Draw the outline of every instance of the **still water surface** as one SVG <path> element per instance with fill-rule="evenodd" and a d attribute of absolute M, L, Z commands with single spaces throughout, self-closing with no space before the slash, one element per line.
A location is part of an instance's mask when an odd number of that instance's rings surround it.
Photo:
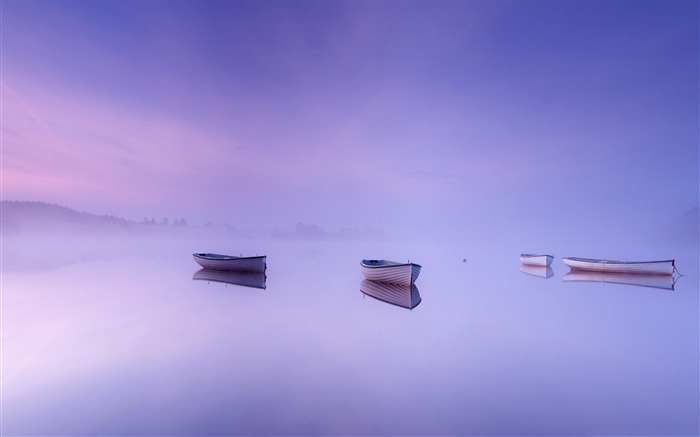
<path fill-rule="evenodd" d="M 42 260 L 27 256 L 13 264 L 5 251 L 2 297 L 2 435 L 642 435 L 698 435 L 698 249 L 674 251 L 683 274 L 672 290 L 629 285 L 569 281 L 559 255 L 586 256 L 590 253 L 558 253 L 551 271 L 540 276 L 520 271 L 518 247 L 480 248 L 434 242 L 408 243 L 292 242 L 247 241 L 233 251 L 219 240 L 204 244 L 149 241 L 130 245 L 130 250 L 101 250 Z M 363 280 L 358 263 L 366 257 L 411 261 L 424 265 L 416 285 L 422 302 L 411 310 L 377 300 L 359 291 Z M 268 255 L 265 289 L 198 279 L 192 251 L 237 252 Z"/>

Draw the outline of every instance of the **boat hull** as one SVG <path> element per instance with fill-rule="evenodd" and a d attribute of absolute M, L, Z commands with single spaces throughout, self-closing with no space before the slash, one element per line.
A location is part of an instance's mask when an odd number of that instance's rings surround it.
<path fill-rule="evenodd" d="M 204 269 L 217 270 L 236 270 L 262 272 L 266 271 L 266 256 L 242 257 L 205 253 L 195 253 L 193 256 L 195 261 Z"/>
<path fill-rule="evenodd" d="M 383 260 L 363 260 L 361 263 L 362 272 L 366 279 L 377 282 L 397 284 L 410 286 L 414 283 L 420 274 L 421 266 L 413 263 L 399 263 Z"/>
<path fill-rule="evenodd" d="M 553 256 L 549 255 L 522 254 L 520 256 L 520 260 L 522 264 L 526 265 L 544 267 L 550 266 L 553 260 Z"/>
<path fill-rule="evenodd" d="M 675 260 L 631 262 L 625 261 L 603 260 L 580 258 L 570 257 L 562 258 L 564 263 L 572 270 L 611 273 L 645 274 L 656 275 L 673 275 L 675 266 Z"/>

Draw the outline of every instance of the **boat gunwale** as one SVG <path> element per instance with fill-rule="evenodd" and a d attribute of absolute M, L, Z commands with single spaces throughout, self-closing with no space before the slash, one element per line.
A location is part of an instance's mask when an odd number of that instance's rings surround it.
<path fill-rule="evenodd" d="M 375 260 L 363 259 L 360 265 L 363 267 L 373 269 L 393 267 L 414 266 L 422 268 L 422 266 L 418 264 L 414 263 L 401 263 L 385 260 Z M 380 261 L 384 263 L 392 263 L 390 264 L 366 264 L 365 261 Z"/>
<path fill-rule="evenodd" d="M 521 256 L 520 257 L 530 258 L 537 257 L 549 257 L 554 258 L 554 256 L 553 255 L 545 254 L 529 254 L 523 253 L 519 255 Z"/>

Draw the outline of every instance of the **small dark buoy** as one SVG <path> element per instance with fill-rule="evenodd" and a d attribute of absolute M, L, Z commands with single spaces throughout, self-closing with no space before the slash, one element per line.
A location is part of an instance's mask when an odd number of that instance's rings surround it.
<path fill-rule="evenodd" d="M 463 261 L 465 264 L 467 260 L 466 259 L 465 257 L 463 260 Z"/>

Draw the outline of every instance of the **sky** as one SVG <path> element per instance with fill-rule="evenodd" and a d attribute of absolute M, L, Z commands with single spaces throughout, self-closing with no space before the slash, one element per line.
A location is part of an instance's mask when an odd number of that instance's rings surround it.
<path fill-rule="evenodd" d="M 190 224 L 227 222 L 235 226 L 289 228 L 300 222 L 332 229 L 359 226 L 414 229 L 505 226 L 564 226 L 595 222 L 594 226 L 668 223 L 699 204 L 699 5 L 697 1 L 622 2 L 618 1 L 336 1 L 195 2 L 167 1 L 3 1 L 1 7 L 2 199 L 52 202 L 78 210 L 139 220 L 148 217 L 186 218 Z"/>

